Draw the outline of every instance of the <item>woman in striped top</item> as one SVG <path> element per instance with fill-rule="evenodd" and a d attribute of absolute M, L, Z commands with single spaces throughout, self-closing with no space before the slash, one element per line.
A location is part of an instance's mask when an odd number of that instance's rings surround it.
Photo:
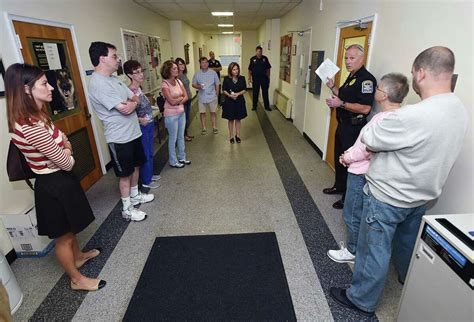
<path fill-rule="evenodd" d="M 7 70 L 5 77 L 5 88 L 7 103 L 7 114 L 9 130 L 12 140 L 24 155 L 28 164 L 37 177 L 35 183 L 35 203 L 39 235 L 44 235 L 56 240 L 55 252 L 59 261 L 71 279 L 70 285 L 73 290 L 97 290 L 105 286 L 106 282 L 98 279 L 89 278 L 81 274 L 78 269 L 89 260 L 100 255 L 100 247 L 83 253 L 80 249 L 75 235 L 87 227 L 95 219 L 91 208 L 76 176 L 71 172 L 74 162 L 72 147 L 65 134 L 55 127 L 46 111 L 46 103 L 51 102 L 53 86 L 49 85 L 44 72 L 38 67 L 25 64 L 13 64 Z"/>

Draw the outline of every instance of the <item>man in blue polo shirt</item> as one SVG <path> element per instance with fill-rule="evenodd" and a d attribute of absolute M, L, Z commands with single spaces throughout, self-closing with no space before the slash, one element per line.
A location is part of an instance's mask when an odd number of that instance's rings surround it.
<path fill-rule="evenodd" d="M 207 57 L 201 57 L 199 60 L 201 69 L 197 72 L 195 74 L 192 80 L 192 87 L 198 90 L 198 102 L 201 124 L 201 135 L 207 135 L 206 122 L 206 109 L 209 108 L 211 116 L 211 120 L 214 134 L 219 133 L 216 124 L 216 111 L 218 103 L 218 99 L 217 94 L 219 90 L 220 82 L 216 72 L 209 68 L 209 63 Z"/>

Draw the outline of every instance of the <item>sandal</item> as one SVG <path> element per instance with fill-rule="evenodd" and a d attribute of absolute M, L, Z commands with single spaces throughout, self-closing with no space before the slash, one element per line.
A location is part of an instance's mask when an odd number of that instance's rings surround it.
<path fill-rule="evenodd" d="M 192 138 L 188 136 L 185 136 L 185 141 L 187 142 L 191 142 L 192 140 Z"/>
<path fill-rule="evenodd" d="M 202 129 L 201 131 L 201 135 L 206 135 L 207 134 L 207 130 L 206 129 Z"/>

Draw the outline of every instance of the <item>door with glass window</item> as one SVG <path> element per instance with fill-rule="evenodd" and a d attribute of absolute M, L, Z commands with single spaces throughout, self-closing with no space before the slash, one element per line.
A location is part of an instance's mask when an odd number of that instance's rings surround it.
<path fill-rule="evenodd" d="M 90 120 L 91 116 L 88 109 L 83 88 L 71 33 L 70 29 L 13 20 L 13 24 L 21 45 L 21 51 L 25 63 L 36 65 L 44 71 L 49 82 L 54 88 L 52 102 L 48 104 L 48 110 L 55 125 L 67 135 L 73 147 L 74 157 L 76 161 L 73 171 L 79 179 L 84 190 L 92 186 L 102 175 L 97 149 Z"/>
<path fill-rule="evenodd" d="M 372 22 L 367 23 L 367 27 L 362 29 L 357 25 L 341 28 L 338 48 L 337 65 L 342 70 L 335 76 L 335 83 L 339 88 L 345 81 L 349 74 L 345 66 L 344 58 L 345 56 L 346 48 L 353 44 L 360 44 L 365 50 L 364 65 L 366 62 L 369 50 L 369 42 L 372 26 Z M 334 156 L 335 136 L 336 129 L 337 127 L 336 110 L 332 108 L 331 113 L 328 141 L 326 153 L 326 160 L 332 169 L 335 169 L 335 164 L 336 160 L 339 156 Z"/>

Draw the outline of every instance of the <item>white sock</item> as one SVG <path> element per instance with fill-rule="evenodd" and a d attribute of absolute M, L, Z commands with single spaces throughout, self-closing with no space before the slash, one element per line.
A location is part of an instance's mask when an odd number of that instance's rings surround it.
<path fill-rule="evenodd" d="M 131 205 L 131 203 L 130 196 L 125 198 L 121 198 L 122 200 L 123 206 L 123 210 L 127 210 Z"/>
<path fill-rule="evenodd" d="M 138 187 L 138 185 L 131 187 L 131 197 L 135 197 L 137 196 L 139 192 Z"/>

